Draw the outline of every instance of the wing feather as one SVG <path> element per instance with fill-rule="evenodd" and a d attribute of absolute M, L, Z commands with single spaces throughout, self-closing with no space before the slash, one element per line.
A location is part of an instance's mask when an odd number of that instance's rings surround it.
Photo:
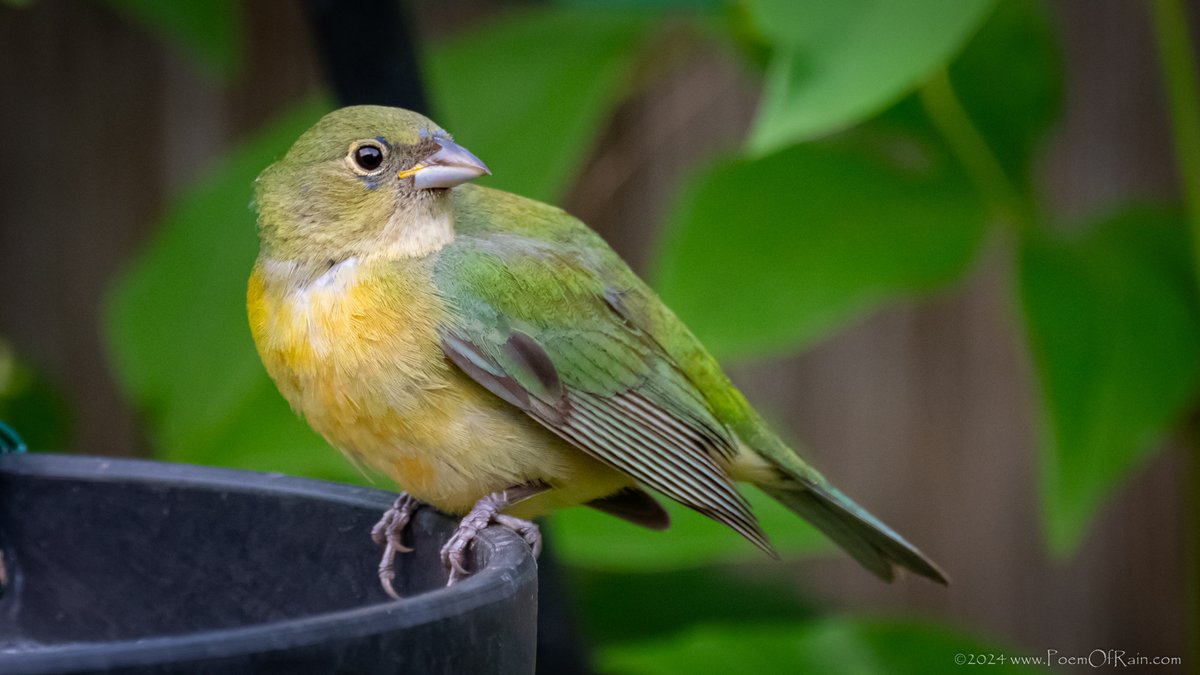
<path fill-rule="evenodd" d="M 653 530 L 666 530 L 670 524 L 670 516 L 655 499 L 644 491 L 636 488 L 627 488 L 608 497 L 588 502 L 588 506 Z"/>
<path fill-rule="evenodd" d="M 460 240 L 450 247 L 457 257 L 444 261 L 448 272 L 438 284 L 448 295 L 453 321 L 442 328 L 441 343 L 448 359 L 494 395 L 520 409 L 567 442 L 663 494 L 734 529 L 769 554 L 776 555 L 745 501 L 721 467 L 737 452 L 732 432 L 717 421 L 705 398 L 660 345 L 644 331 L 594 271 L 532 243 L 522 248 L 514 241 L 501 251 L 494 241 L 470 245 Z"/>

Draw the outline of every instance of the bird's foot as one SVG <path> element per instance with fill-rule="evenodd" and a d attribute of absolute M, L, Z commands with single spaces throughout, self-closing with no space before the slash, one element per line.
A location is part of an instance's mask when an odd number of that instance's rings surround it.
<path fill-rule="evenodd" d="M 511 504 L 511 497 L 505 491 L 482 498 L 467 516 L 463 518 L 457 529 L 441 550 L 442 561 L 449 572 L 447 586 L 451 585 L 470 575 L 465 565 L 467 550 L 483 529 L 494 523 L 512 530 L 522 537 L 529 546 L 535 557 L 541 552 L 541 538 L 540 529 L 535 523 L 506 514 L 500 513 L 501 509 Z"/>
<path fill-rule="evenodd" d="M 497 514 L 493 521 L 502 526 L 512 530 L 522 537 L 531 550 L 533 556 L 537 558 L 540 554 L 542 547 L 542 538 L 539 526 L 531 521 L 504 514 Z"/>
<path fill-rule="evenodd" d="M 412 548 L 402 544 L 402 535 L 416 510 L 421 506 L 420 502 L 406 493 L 401 493 L 391 508 L 387 510 L 372 529 L 371 534 L 373 541 L 384 549 L 379 566 L 378 573 L 383 590 L 393 599 L 400 599 L 399 595 L 394 589 L 393 584 L 395 576 L 395 559 L 397 554 L 403 552 L 411 552 Z"/>

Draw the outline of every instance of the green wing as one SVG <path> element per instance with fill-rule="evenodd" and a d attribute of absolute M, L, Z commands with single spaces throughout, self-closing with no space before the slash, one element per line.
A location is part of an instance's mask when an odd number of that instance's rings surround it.
<path fill-rule="evenodd" d="M 435 266 L 435 284 L 451 309 L 451 318 L 440 334 L 446 356 L 488 390 L 517 407 L 571 444 L 685 505 L 730 526 L 770 554 L 775 555 L 746 502 L 723 472 L 718 459 L 730 459 L 736 452 L 736 440 L 715 414 L 705 396 L 655 338 L 634 322 L 625 298 L 648 292 L 637 278 L 588 230 L 574 232 L 580 241 L 554 241 L 517 232 L 472 231 L 469 220 L 454 242 L 442 250 Z"/>
<path fill-rule="evenodd" d="M 741 496 L 735 490 L 717 461 L 732 457 L 739 440 L 773 464 L 779 474 L 758 486 L 822 530 L 868 569 L 887 581 L 893 578 L 895 564 L 944 584 L 947 577 L 915 547 L 837 490 L 773 434 L 691 332 L 594 232 L 561 210 L 506 193 L 470 185 L 454 189 L 456 227 L 461 235 L 442 251 L 435 267 L 436 283 L 452 309 L 453 319 L 441 332 L 446 355 L 481 384 L 574 445 L 678 501 L 734 528 L 772 555 L 772 550 Z M 614 503 L 595 506 L 639 522 L 645 519 L 647 501 L 636 495 L 614 495 Z M 653 517 L 649 522 L 661 528 L 666 521 Z"/>

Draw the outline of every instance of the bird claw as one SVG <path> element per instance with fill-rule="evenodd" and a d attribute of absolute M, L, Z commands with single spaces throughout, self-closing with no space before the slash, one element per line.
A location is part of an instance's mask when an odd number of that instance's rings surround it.
<path fill-rule="evenodd" d="M 396 554 L 411 552 L 412 548 L 404 545 L 401 538 L 415 511 L 421 506 L 420 502 L 406 493 L 401 493 L 394 502 L 392 508 L 388 509 L 373 527 L 371 533 L 372 540 L 378 545 L 384 548 L 378 571 L 381 585 L 386 594 L 399 601 L 400 597 L 394 588 Z"/>
<path fill-rule="evenodd" d="M 532 554 L 535 558 L 539 557 L 542 547 L 542 539 L 539 526 L 533 522 L 504 514 L 497 514 L 495 522 L 516 532 L 525 542 L 531 550 Z"/>
<path fill-rule="evenodd" d="M 441 550 L 441 561 L 448 571 L 448 586 L 453 584 L 469 575 L 466 565 L 466 553 L 469 546 L 475 539 L 480 531 L 488 526 L 496 515 L 497 508 L 495 504 L 485 498 L 479 502 L 473 510 L 461 521 L 459 526 Z"/>
<path fill-rule="evenodd" d="M 372 540 L 381 547 L 390 542 L 397 552 L 412 552 L 412 548 L 404 545 L 401 541 L 401 536 L 416 509 L 420 505 L 417 501 L 406 494 L 402 494 L 396 501 L 392 508 L 388 509 L 373 527 L 371 533 Z"/>
<path fill-rule="evenodd" d="M 447 586 L 453 585 L 470 574 L 466 567 L 466 552 L 481 531 L 493 523 L 514 531 L 529 545 L 535 557 L 541 552 L 541 539 L 540 530 L 535 523 L 498 512 L 504 504 L 490 496 L 479 501 L 473 510 L 461 521 L 459 526 L 441 550 L 442 561 L 448 572 Z"/>

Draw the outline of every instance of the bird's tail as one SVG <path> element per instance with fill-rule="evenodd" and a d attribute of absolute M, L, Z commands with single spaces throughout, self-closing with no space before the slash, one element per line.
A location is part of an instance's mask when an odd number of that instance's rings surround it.
<path fill-rule="evenodd" d="M 794 479 L 760 486 L 765 492 L 814 525 L 867 569 L 885 581 L 892 581 L 895 575 L 895 566 L 899 565 L 914 573 L 945 585 L 949 580 L 939 567 L 901 536 L 832 486 Z"/>
<path fill-rule="evenodd" d="M 739 480 L 748 480 L 815 526 L 871 572 L 889 582 L 894 579 L 896 565 L 941 584 L 948 584 L 948 578 L 941 569 L 904 538 L 834 487 L 757 419 L 755 424 L 744 427 L 751 445 L 742 447 L 739 456 Z"/>

